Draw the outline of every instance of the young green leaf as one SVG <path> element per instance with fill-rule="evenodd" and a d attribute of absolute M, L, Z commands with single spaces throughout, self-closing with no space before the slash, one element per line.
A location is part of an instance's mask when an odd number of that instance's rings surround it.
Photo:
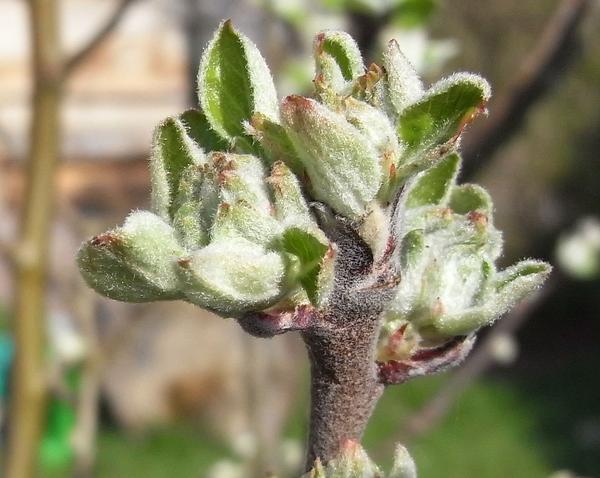
<path fill-rule="evenodd" d="M 388 44 L 383 56 L 383 64 L 387 75 L 388 93 L 390 100 L 394 107 L 397 114 L 399 115 L 404 111 L 406 107 L 415 102 L 423 95 L 423 86 L 421 81 L 414 68 L 401 51 L 399 45 L 395 40 L 391 40 Z"/>
<path fill-rule="evenodd" d="M 299 217 L 301 222 L 308 223 L 313 221 L 299 181 L 288 166 L 283 161 L 276 161 L 271 168 L 271 175 L 266 179 L 273 197 L 275 210 L 275 215 L 278 220 L 285 224 L 290 223 L 297 223 Z"/>
<path fill-rule="evenodd" d="M 525 260 L 514 265 L 497 274 L 495 282 L 496 291 L 500 298 L 505 298 L 515 303 L 530 293 L 541 285 L 546 280 L 550 273 L 552 268 L 546 263 L 534 260 Z"/>
<path fill-rule="evenodd" d="M 461 160 L 458 154 L 451 154 L 435 165 L 419 174 L 412 183 L 406 193 L 406 201 L 405 203 L 407 208 L 415 208 L 428 205 L 439 205 L 445 203 L 456 180 Z"/>
<path fill-rule="evenodd" d="M 347 440 L 342 446 L 338 456 L 330 460 L 324 465 L 318 460 L 316 461 L 313 469 L 302 478 L 379 478 L 384 476 L 381 471 L 377 466 L 369 457 L 360 444 L 352 440 Z"/>
<path fill-rule="evenodd" d="M 271 205 L 265 180 L 266 178 L 264 165 L 258 157 L 247 154 L 235 154 L 213 153 L 208 157 L 208 171 L 219 190 L 220 202 L 232 204 L 240 200 L 246 201 L 265 214 L 271 214 Z"/>
<path fill-rule="evenodd" d="M 192 250 L 207 244 L 209 239 L 209 232 L 219 200 L 218 191 L 206 176 L 207 165 L 191 165 L 182 172 L 179 185 L 179 190 L 172 206 L 175 210 L 172 222 L 179 242 L 188 250 Z"/>
<path fill-rule="evenodd" d="M 492 201 L 490 196 L 485 189 L 478 185 L 472 184 L 462 184 L 464 185 L 454 186 L 452 190 L 449 203 L 449 207 L 455 212 L 459 214 L 467 214 L 474 211 L 480 211 L 486 214 L 490 218 L 493 211 Z"/>
<path fill-rule="evenodd" d="M 204 113 L 200 110 L 190 109 L 181 114 L 179 118 L 186 129 L 190 137 L 200 145 L 205 152 L 218 151 L 228 152 L 229 144 L 220 137 L 211 127 Z"/>
<path fill-rule="evenodd" d="M 199 306 L 216 312 L 223 316 L 236 316 L 247 311 L 264 309 L 276 301 L 282 295 L 285 272 L 285 262 L 279 253 L 265 251 L 263 247 L 239 237 L 216 242 L 196 251 L 190 256 L 178 261 L 178 269 L 182 279 L 184 293 L 187 300 Z"/>
<path fill-rule="evenodd" d="M 357 128 L 346 121 L 344 117 L 313 100 L 298 96 L 290 96 L 284 100 L 282 110 L 284 125 L 306 170 L 315 198 L 328 204 L 339 213 L 354 218 L 364 213 L 367 203 L 374 199 L 382 182 L 382 168 L 377 152 Z"/>
<path fill-rule="evenodd" d="M 400 246 L 400 262 L 401 270 L 403 271 L 416 264 L 421 256 L 424 248 L 425 248 L 425 241 L 424 230 L 416 229 L 407 233 L 402 239 Z"/>
<path fill-rule="evenodd" d="M 286 230 L 283 234 L 281 241 L 281 246 L 283 250 L 297 257 L 300 263 L 300 269 L 298 275 L 299 280 L 306 292 L 311 302 L 315 305 L 317 298 L 317 281 L 323 258 L 328 249 L 327 245 L 323 243 L 321 238 L 304 229 L 297 227 L 293 227 Z"/>
<path fill-rule="evenodd" d="M 397 444 L 395 450 L 393 467 L 388 478 L 417 478 L 417 471 L 415 463 L 406 448 L 400 444 Z"/>
<path fill-rule="evenodd" d="M 411 150 L 429 148 L 445 144 L 458 135 L 462 129 L 485 104 L 491 95 L 489 84 L 481 77 L 471 74 L 462 73 L 453 75 L 437 83 L 427 91 L 421 100 L 405 109 L 400 118 L 398 129 L 400 139 L 407 144 Z"/>
<path fill-rule="evenodd" d="M 191 164 L 199 165 L 205 162 L 205 157 L 202 149 L 189 135 L 184 123 L 178 118 L 171 117 L 162 122 L 156 129 L 154 134 L 152 151 L 150 162 L 152 189 L 151 203 L 153 211 L 168 222 L 175 212 L 174 205 L 174 200 L 177 194 L 182 173 Z"/>
<path fill-rule="evenodd" d="M 279 161 L 283 161 L 296 174 L 301 175 L 303 171 L 302 163 L 300 161 L 297 153 L 285 129 L 279 124 L 270 120 L 262 114 L 258 113 L 253 116 L 249 126 L 248 132 L 258 140 L 263 148 L 267 156 L 272 162 Z"/>
<path fill-rule="evenodd" d="M 321 90 L 326 100 L 329 95 L 343 94 L 354 80 L 364 73 L 364 66 L 361 53 L 354 39 L 346 33 L 341 31 L 325 31 L 318 34 L 315 38 L 313 50 L 316 64 L 317 76 L 315 83 L 317 90 Z"/>
<path fill-rule="evenodd" d="M 88 285 L 101 294 L 115 300 L 134 302 L 144 302 L 158 300 L 169 300 L 179 298 L 178 281 L 174 266 L 177 259 L 186 253 L 178 244 L 172 228 L 156 215 L 145 211 L 132 212 L 121 227 L 95 237 L 84 243 L 78 253 L 77 260 L 81 272 Z"/>
<path fill-rule="evenodd" d="M 279 117 L 276 91 L 267 65 L 256 46 L 244 35 L 234 28 L 229 20 L 222 23 L 203 55 L 199 75 L 199 99 L 204 113 L 213 130 L 224 139 L 231 142 L 245 135 L 244 122 L 249 122 L 255 113 L 261 113 L 271 120 L 277 122 Z"/>
<path fill-rule="evenodd" d="M 223 203 L 219 206 L 211 232 L 211 241 L 216 242 L 235 237 L 241 237 L 249 240 L 255 243 L 266 246 L 271 243 L 275 237 L 281 233 L 281 227 L 278 221 L 270 215 L 258 209 L 243 199 L 240 199 L 230 204 L 228 203 Z"/>

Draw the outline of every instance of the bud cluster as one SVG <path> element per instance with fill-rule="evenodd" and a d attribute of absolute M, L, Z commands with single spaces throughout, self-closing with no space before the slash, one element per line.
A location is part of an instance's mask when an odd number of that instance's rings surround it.
<path fill-rule="evenodd" d="M 455 183 L 462 163 L 457 149 L 464 129 L 484 108 L 491 94 L 487 81 L 476 75 L 459 72 L 426 88 L 394 40 L 387 45 L 380 65 L 365 66 L 356 42 L 346 33 L 328 30 L 317 35 L 313 46 L 316 68 L 314 99 L 292 94 L 279 102 L 267 64 L 254 44 L 227 21 L 222 23 L 203 55 L 199 75 L 200 108 L 164 120 L 156 129 L 150 161 L 152 180 L 152 211 L 133 211 L 122 226 L 85 241 L 78 254 L 79 269 L 90 286 L 111 299 L 135 302 L 181 299 L 238 321 L 250 333 L 266 337 L 292 330 L 302 330 L 314 356 L 333 361 L 340 371 L 344 353 L 361 350 L 370 363 L 354 372 L 379 370 L 378 384 L 397 383 L 456 364 L 469 352 L 476 330 L 492 322 L 545 281 L 551 266 L 530 259 L 500 271 L 494 265 L 502 250 L 502 237 L 493 224 L 493 207 L 490 197 L 479 185 Z M 375 470 L 353 475 L 342 471 L 354 459 L 316 467 L 311 477 L 380 476 Z M 337 343 L 361 337 L 362 345 Z M 338 349 L 313 353 L 325 344 Z M 373 392 L 364 403 L 367 408 L 377 394 Z M 355 414 L 363 421 L 370 411 Z"/>
<path fill-rule="evenodd" d="M 493 265 L 501 250 L 501 237 L 492 224 L 492 203 L 486 192 L 476 185 L 455 185 L 461 161 L 456 150 L 462 129 L 483 108 L 491 93 L 487 82 L 474 74 L 456 74 L 426 89 L 394 41 L 384 51 L 382 64 L 365 68 L 356 43 L 344 32 L 329 31 L 318 34 L 314 43 L 316 99 L 290 95 L 279 104 L 267 65 L 254 44 L 225 21 L 204 53 L 199 76 L 201 110 L 192 110 L 166 120 L 156 129 L 151 159 L 152 187 L 152 212 L 134 210 L 122 226 L 93 238 L 82 246 L 78 259 L 83 276 L 94 289 L 109 298 L 134 302 L 183 299 L 225 316 L 238 317 L 249 312 L 290 310 L 307 305 L 323 310 L 333 280 L 338 246 L 321 230 L 310 206 L 318 201 L 339 218 L 346 218 L 372 252 L 373 270 L 386 270 L 387 286 L 397 288 L 384 316 L 379 358 L 383 360 L 405 360 L 424 343 L 436 343 L 454 336 L 464 336 L 492 321 L 545 279 L 549 266 L 530 260 L 498 273 Z"/>

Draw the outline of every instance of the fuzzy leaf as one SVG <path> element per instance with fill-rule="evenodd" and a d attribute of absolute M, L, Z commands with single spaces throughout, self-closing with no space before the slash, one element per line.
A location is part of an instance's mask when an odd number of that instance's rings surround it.
<path fill-rule="evenodd" d="M 443 160 L 417 176 L 407 192 L 406 203 L 406 207 L 413 208 L 430 205 L 438 205 L 445 202 L 456 179 L 460 165 L 460 157 L 456 154 L 451 154 Z"/>
<path fill-rule="evenodd" d="M 334 94 L 342 94 L 347 88 L 350 83 L 364 73 L 364 67 L 361 53 L 356 43 L 351 36 L 344 32 L 340 31 L 325 31 L 320 33 L 315 37 L 314 48 L 314 54 L 317 70 L 317 79 L 315 83 L 318 89 L 321 87 L 329 91 Z"/>
<path fill-rule="evenodd" d="M 400 247 L 400 262 L 401 270 L 406 270 L 407 268 L 415 265 L 422 253 L 425 246 L 424 230 L 417 229 L 407 233 L 402 239 Z"/>
<path fill-rule="evenodd" d="M 271 214 L 271 205 L 265 181 L 265 169 L 261 160 L 252 155 L 214 153 L 209 156 L 209 174 L 213 175 L 213 180 L 218 188 L 220 201 L 232 204 L 240 200 L 246 201 L 265 214 Z"/>
<path fill-rule="evenodd" d="M 145 211 L 132 212 L 121 227 L 95 237 L 84 243 L 78 253 L 77 260 L 81 272 L 88 285 L 101 294 L 115 300 L 131 302 L 144 302 L 158 300 L 167 300 L 179 298 L 178 281 L 174 265 L 176 260 L 185 253 L 176 241 L 173 229 L 156 215 Z"/>
<path fill-rule="evenodd" d="M 401 140 L 405 142 L 411 150 L 429 148 L 446 143 L 459 134 L 462 128 L 471 118 L 488 100 L 490 96 L 490 88 L 487 82 L 480 77 L 475 75 L 462 73 L 454 75 L 435 84 L 427 91 L 422 99 L 404 110 L 400 118 L 398 131 Z"/>
<path fill-rule="evenodd" d="M 191 250 L 207 244 L 209 237 L 209 230 L 212 223 L 212 219 L 218 200 L 215 189 L 206 190 L 206 180 L 204 172 L 207 166 L 190 165 L 182 174 L 180 179 L 179 190 L 173 205 L 176 211 L 172 221 L 178 240 L 185 248 Z"/>
<path fill-rule="evenodd" d="M 284 100 L 282 109 L 284 125 L 306 170 L 315 198 L 328 204 L 339 213 L 352 218 L 362 215 L 368 202 L 375 198 L 382 181 L 382 171 L 380 162 L 376 151 L 356 128 L 346 121 L 345 118 L 313 100 L 298 96 L 290 96 Z"/>
<path fill-rule="evenodd" d="M 365 102 L 350 96 L 343 99 L 343 103 L 345 116 L 348 122 L 355 126 L 365 137 L 376 150 L 380 158 L 380 162 L 384 178 L 378 195 L 385 200 L 389 197 L 389 190 L 390 182 L 395 175 L 401 153 L 401 146 L 398 141 L 394 126 L 385 113 L 379 109 Z"/>
<path fill-rule="evenodd" d="M 205 229 L 200 222 L 202 207 L 201 203 L 194 203 L 190 201 L 180 206 L 177 210 L 173 218 L 173 226 L 176 232 L 179 241 L 186 249 L 191 250 L 206 244 L 208 239 Z"/>
<path fill-rule="evenodd" d="M 173 204 L 177 193 L 182 172 L 191 164 L 201 164 L 205 162 L 204 152 L 200 147 L 189 135 L 184 123 L 179 118 L 168 118 L 155 129 L 153 141 L 153 147 L 150 162 L 152 189 L 151 203 L 153 211 L 168 222 L 175 212 Z"/>
<path fill-rule="evenodd" d="M 298 274 L 299 280 L 304 288 L 311 302 L 315 305 L 317 298 L 317 282 L 322 260 L 328 249 L 327 245 L 322 243 L 322 239 L 318 237 L 306 230 L 297 227 L 293 227 L 286 230 L 283 234 L 281 242 L 282 249 L 298 258 L 300 262 L 300 269 Z"/>
<path fill-rule="evenodd" d="M 546 280 L 550 273 L 552 268 L 549 264 L 540 261 L 530 260 L 526 260 L 518 263 L 497 274 L 495 283 L 497 298 L 501 303 L 505 303 L 508 308 L 536 289 Z"/>
<path fill-rule="evenodd" d="M 229 20 L 222 23 L 203 55 L 199 75 L 199 96 L 202 109 L 214 131 L 224 139 L 232 141 L 245 135 L 243 123 L 249 121 L 255 113 L 261 113 L 273 121 L 278 122 L 278 103 L 275 88 L 267 65 L 256 46 L 244 35 L 234 29 Z"/>
<path fill-rule="evenodd" d="M 285 262 L 278 253 L 265 251 L 263 247 L 242 238 L 232 238 L 210 244 L 204 248 L 197 250 L 190 256 L 178 262 L 178 269 L 181 275 L 186 299 L 199 306 L 216 312 L 223 316 L 237 316 L 244 312 L 264 309 L 276 301 L 282 293 L 285 274 Z"/>
<path fill-rule="evenodd" d="M 459 186 L 455 186 L 452 190 L 449 205 L 452 210 L 459 214 L 467 214 L 474 211 L 481 211 L 490 217 L 493 210 L 492 199 L 485 189 L 478 185 L 472 184 L 464 184 Z"/>
<path fill-rule="evenodd" d="M 393 40 L 388 43 L 383 55 L 383 64 L 387 74 L 388 92 L 390 100 L 394 107 L 397 114 L 401 114 L 407 106 L 417 101 L 423 94 L 423 86 L 421 81 L 414 68 L 401 51 L 397 42 Z"/>
<path fill-rule="evenodd" d="M 395 450 L 393 466 L 388 478 L 417 478 L 417 471 L 415 463 L 408 451 L 404 446 L 397 444 Z"/>
<path fill-rule="evenodd" d="M 211 233 L 211 240 L 217 242 L 229 239 L 235 237 L 241 237 L 249 240 L 257 244 L 268 245 L 281 231 L 281 226 L 274 217 L 259 210 L 245 200 L 240 199 L 231 204 L 227 203 L 221 203 L 217 212 Z"/>
<path fill-rule="evenodd" d="M 312 217 L 302 191 L 299 181 L 285 163 L 278 161 L 273 164 L 271 174 L 267 180 L 271 190 L 274 201 L 275 213 L 278 220 L 284 223 L 297 223 L 297 218 L 301 218 L 301 222 L 312 222 Z"/>
<path fill-rule="evenodd" d="M 467 334 L 479 328 L 490 324 L 540 286 L 547 278 L 551 270 L 549 265 L 540 261 L 530 261 L 521 262 L 497 274 L 494 280 L 495 290 L 485 297 L 482 305 L 467 309 L 460 313 L 450 314 L 440 318 L 436 323 L 436 330 L 440 333 L 450 336 Z"/>
<path fill-rule="evenodd" d="M 285 129 L 279 124 L 270 120 L 261 114 L 255 114 L 252 118 L 250 125 L 250 133 L 258 139 L 266 154 L 272 161 L 282 161 L 290 167 L 295 174 L 302 174 L 303 168 L 296 151 Z"/>
<path fill-rule="evenodd" d="M 190 137 L 200 145 L 205 152 L 218 151 L 227 151 L 229 146 L 227 142 L 222 139 L 211 127 L 204 113 L 200 110 L 190 109 L 181 114 L 179 118 L 185 127 Z"/>
<path fill-rule="evenodd" d="M 346 119 L 360 131 L 375 148 L 382 157 L 390 156 L 388 167 L 396 163 L 398 159 L 399 147 L 397 137 L 392 124 L 383 112 L 365 102 L 356 99 L 352 97 L 348 97 L 344 101 Z"/>

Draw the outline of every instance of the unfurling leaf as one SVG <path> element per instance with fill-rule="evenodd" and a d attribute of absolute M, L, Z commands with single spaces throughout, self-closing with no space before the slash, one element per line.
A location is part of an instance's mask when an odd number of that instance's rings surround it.
<path fill-rule="evenodd" d="M 296 175 L 302 175 L 303 168 L 296 151 L 284 128 L 281 125 L 270 120 L 261 114 L 255 114 L 252 119 L 249 126 L 249 133 L 255 137 L 260 142 L 268 156 L 268 160 L 272 162 L 281 161 L 285 163 Z"/>
<path fill-rule="evenodd" d="M 405 142 L 412 151 L 425 149 L 444 144 L 460 133 L 461 129 L 488 101 L 491 94 L 489 84 L 479 76 L 464 73 L 456 74 L 433 85 L 420 100 L 404 110 L 400 118 L 398 131 L 401 140 Z"/>
<path fill-rule="evenodd" d="M 213 243 L 196 251 L 192 255 L 179 260 L 177 264 L 182 279 L 185 298 L 189 301 L 202 307 L 216 312 L 223 316 L 237 316 L 245 311 L 265 309 L 279 298 L 283 291 L 286 268 L 284 260 L 280 254 L 267 251 L 261 246 L 242 238 L 233 238 Z"/>
<path fill-rule="evenodd" d="M 356 127 L 347 122 L 345 118 L 313 100 L 298 96 L 290 96 L 283 101 L 282 112 L 284 125 L 306 170 L 315 198 L 328 204 L 339 213 L 353 218 L 361 215 L 365 210 L 367 203 L 373 199 L 378 192 L 382 179 L 382 168 L 376 151 Z"/>
<path fill-rule="evenodd" d="M 153 146 L 150 163 L 152 184 L 152 196 L 151 201 L 153 211 L 167 221 L 173 217 L 174 212 L 173 204 L 179 188 L 179 184 L 182 173 L 191 164 L 200 165 L 206 160 L 202 149 L 189 135 L 185 122 L 178 118 L 168 118 L 155 129 L 153 141 Z"/>
<path fill-rule="evenodd" d="M 324 464 L 317 460 L 313 469 L 302 478 L 381 478 L 384 476 L 381 471 L 377 466 L 369 457 L 364 449 L 356 442 L 348 439 L 342 446 L 338 456 Z"/>
<path fill-rule="evenodd" d="M 404 446 L 397 444 L 394 456 L 394 462 L 393 467 L 388 478 L 417 478 L 417 471 L 415 463 L 408 451 Z"/>
<path fill-rule="evenodd" d="M 314 43 L 314 54 L 317 72 L 315 83 L 317 90 L 325 102 L 335 102 L 335 95 L 341 95 L 349 91 L 354 80 L 364 73 L 364 67 L 361 53 L 355 41 L 347 33 L 340 31 L 325 31 L 316 35 Z"/>
<path fill-rule="evenodd" d="M 423 206 L 443 204 L 449 197 L 450 191 L 455 182 L 460 165 L 460 157 L 456 154 L 452 154 L 427 170 L 419 174 L 410 185 L 407 194 L 406 203 L 406 207 L 413 208 Z"/>
<path fill-rule="evenodd" d="M 479 211 L 485 213 L 490 219 L 492 212 L 492 203 L 490 195 L 480 186 L 473 184 L 465 184 L 457 186 L 452 189 L 449 206 L 452 210 L 459 214 L 467 214 L 470 212 Z"/>
<path fill-rule="evenodd" d="M 245 136 L 244 122 L 249 122 L 254 114 L 259 113 L 273 121 L 278 122 L 277 94 L 267 64 L 257 48 L 245 35 L 234 29 L 230 21 L 226 21 L 221 24 L 214 37 L 203 54 L 199 75 L 199 98 L 204 113 L 213 130 L 224 139 L 232 141 Z"/>
<path fill-rule="evenodd" d="M 182 123 L 185 127 L 190 137 L 200 145 L 205 152 L 218 151 L 227 151 L 228 147 L 228 143 L 219 136 L 211 127 L 204 113 L 200 110 L 190 109 L 181 114 L 179 118 Z"/>
<path fill-rule="evenodd" d="M 175 266 L 177 258 L 185 253 L 176 241 L 173 229 L 159 217 L 149 212 L 139 211 L 132 213 L 126 220 L 123 226 L 95 237 L 84 243 L 78 253 L 77 259 L 80 270 L 88 285 L 103 295 L 112 299 L 131 302 L 141 302 L 176 299 L 181 297 L 178 287 L 178 281 Z"/>
<path fill-rule="evenodd" d="M 387 76 L 387 80 L 390 100 L 395 109 L 396 114 L 400 115 L 409 105 L 417 101 L 423 94 L 423 86 L 421 81 L 413 67 L 401 51 L 399 45 L 395 40 L 391 40 L 383 54 L 383 63 Z"/>
<path fill-rule="evenodd" d="M 314 305 L 317 301 L 317 295 L 318 277 L 324 256 L 328 249 L 328 245 L 323 243 L 320 238 L 306 230 L 297 227 L 293 227 L 286 230 L 283 234 L 281 242 L 282 249 L 298 258 L 300 266 L 298 273 L 298 277 L 310 300 Z"/>

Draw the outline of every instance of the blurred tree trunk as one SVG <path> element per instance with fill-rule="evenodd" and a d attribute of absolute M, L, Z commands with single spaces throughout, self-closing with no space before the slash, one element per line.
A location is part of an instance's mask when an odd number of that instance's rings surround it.
<path fill-rule="evenodd" d="M 54 184 L 61 146 L 61 104 L 66 80 L 89 56 L 115 28 L 133 0 L 121 0 L 105 22 L 78 51 L 68 58 L 61 49 L 58 6 L 56 0 L 29 0 L 29 7 L 33 85 L 31 115 L 30 150 L 27 168 L 25 196 L 23 202 L 19 243 L 15 250 L 15 267 L 14 334 L 16 349 L 15 365 L 13 373 L 9 414 L 9 434 L 3 474 L 6 478 L 29 478 L 35 475 L 39 440 L 43 430 L 47 385 L 46 369 L 44 361 L 45 347 L 45 306 L 49 248 L 54 207 Z"/>
<path fill-rule="evenodd" d="M 58 160 L 60 130 L 59 108 L 62 92 L 61 53 L 59 36 L 57 7 L 55 0 L 31 0 L 28 5 L 31 24 L 32 70 L 34 80 L 32 101 L 32 119 L 27 184 L 23 206 L 20 238 L 15 259 L 15 277 L 14 330 L 16 346 L 16 356 L 11 396 L 8 446 L 5 463 L 5 478 L 28 478 L 34 474 L 39 437 L 42 429 L 46 383 L 44 367 L 44 321 L 45 281 L 47 272 L 49 236 L 53 206 L 53 189 L 54 173 Z"/>

